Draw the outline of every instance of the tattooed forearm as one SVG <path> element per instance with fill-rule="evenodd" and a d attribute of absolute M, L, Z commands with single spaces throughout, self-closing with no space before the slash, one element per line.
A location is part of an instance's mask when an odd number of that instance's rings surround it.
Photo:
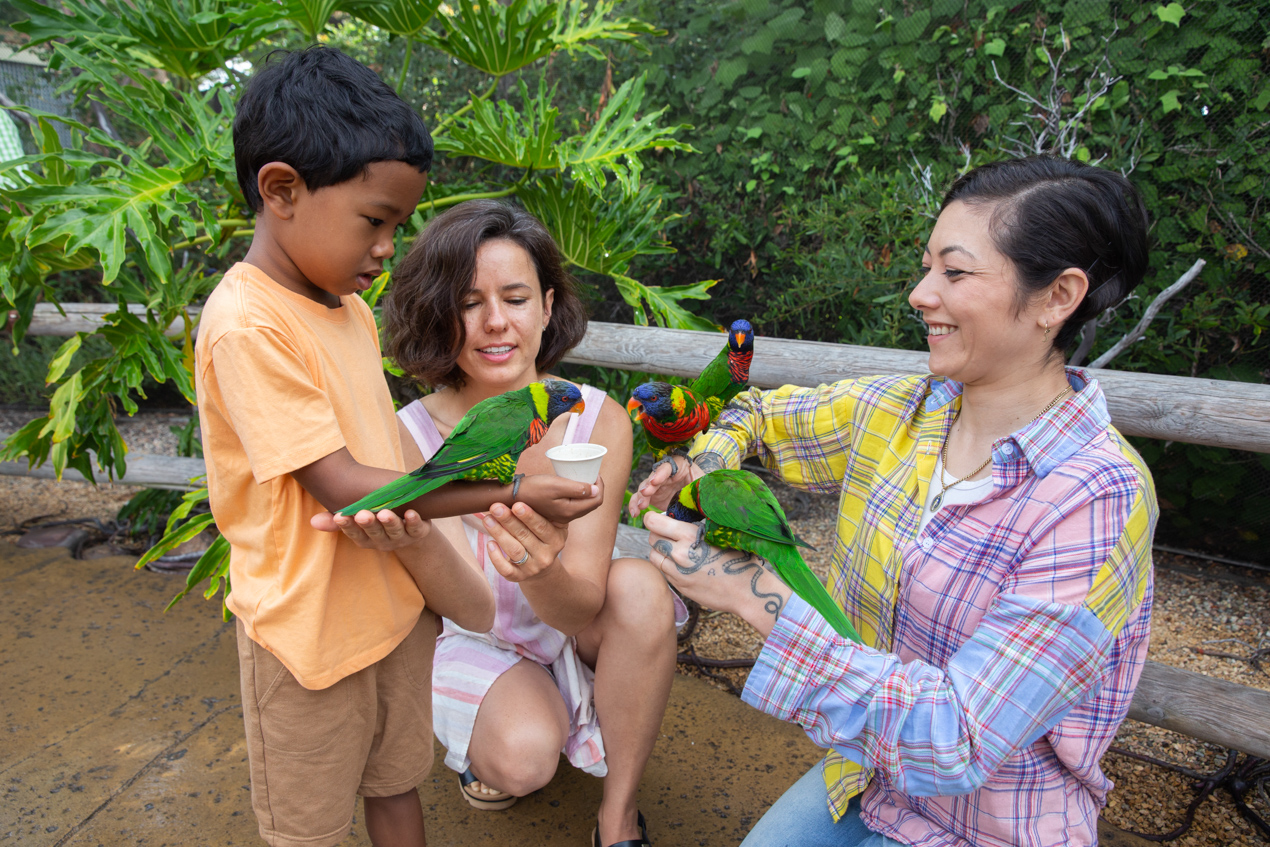
<path fill-rule="evenodd" d="M 759 590 L 758 583 L 766 568 L 767 563 L 762 558 L 749 554 L 740 554 L 738 550 L 731 552 L 738 553 L 737 557 L 723 563 L 725 574 L 738 575 L 751 571 L 751 590 L 754 596 L 764 601 L 764 610 L 778 618 L 783 606 L 783 597 L 778 593 L 767 593 Z"/>
<path fill-rule="evenodd" d="M 704 524 L 698 524 L 697 538 L 687 551 L 688 565 L 682 564 L 672 556 L 673 546 L 668 539 L 659 539 L 653 543 L 653 549 L 670 560 L 681 574 L 690 575 L 706 569 L 706 575 L 712 577 L 719 575 L 719 568 L 725 576 L 750 575 L 750 589 L 753 595 L 763 601 L 765 611 L 778 618 L 785 604 L 782 594 L 761 591 L 758 585 L 761 576 L 772 567 L 766 560 L 753 554 L 733 549 L 715 547 L 706 542 Z"/>
<path fill-rule="evenodd" d="M 698 530 L 698 538 L 689 549 L 688 558 L 691 564 L 687 569 L 676 563 L 676 567 L 684 574 L 693 573 L 708 565 L 719 564 L 726 575 L 741 575 L 751 571 L 750 586 L 754 596 L 764 601 L 764 610 L 777 617 L 783 607 L 783 597 L 779 594 L 760 591 L 758 587 L 758 581 L 767 566 L 765 560 L 752 554 L 732 549 L 719 549 L 704 542 L 704 524 Z M 708 574 L 715 574 L 712 567 Z"/>
<path fill-rule="evenodd" d="M 694 463 L 703 471 L 707 473 L 722 469 L 726 467 L 723 457 L 719 454 L 714 452 L 703 452 L 694 458 Z"/>

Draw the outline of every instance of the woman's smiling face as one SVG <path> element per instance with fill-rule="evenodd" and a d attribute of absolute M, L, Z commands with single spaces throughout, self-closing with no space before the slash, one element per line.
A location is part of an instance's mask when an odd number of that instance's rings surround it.
<path fill-rule="evenodd" d="M 536 360 L 541 346 L 543 332 L 550 319 L 554 290 L 543 295 L 535 266 L 528 252 L 516 243 L 506 239 L 490 239 L 478 248 L 473 286 L 460 303 L 466 338 L 457 362 L 468 382 L 499 391 L 516 390 L 538 379 Z"/>
<path fill-rule="evenodd" d="M 923 276 L 908 298 L 911 305 L 921 312 L 928 329 L 931 372 L 968 384 L 989 384 L 1008 374 L 1017 374 L 1021 365 L 1040 364 L 1045 358 L 1049 345 L 1044 336 L 1039 302 L 1019 307 L 1019 288 L 1013 263 L 994 246 L 990 230 L 993 206 L 970 206 L 957 200 L 942 210 L 923 255 Z"/>

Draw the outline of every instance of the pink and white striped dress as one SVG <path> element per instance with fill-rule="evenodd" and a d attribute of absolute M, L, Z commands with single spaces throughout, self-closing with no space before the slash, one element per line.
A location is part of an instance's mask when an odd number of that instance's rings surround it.
<path fill-rule="evenodd" d="M 494 624 L 489 633 L 472 633 L 445 619 L 434 657 L 432 688 L 434 732 L 447 750 L 445 764 L 460 774 L 471 765 L 467 753 L 479 705 L 496 679 L 524 657 L 543 665 L 554 678 L 570 717 L 570 732 L 563 750 L 572 765 L 599 778 L 607 774 L 603 742 L 593 703 L 593 671 L 578 657 L 575 640 L 543 622 L 534 612 L 519 586 L 504 579 L 488 561 L 485 544 L 489 539 L 475 519 L 465 515 L 464 526 L 470 544 L 497 600 Z M 414 401 L 397 414 L 418 445 L 426 460 L 436 453 L 443 439 L 421 401 Z M 585 411 L 570 420 L 563 443 L 586 443 L 605 400 L 604 392 L 589 386 L 582 386 Z"/>

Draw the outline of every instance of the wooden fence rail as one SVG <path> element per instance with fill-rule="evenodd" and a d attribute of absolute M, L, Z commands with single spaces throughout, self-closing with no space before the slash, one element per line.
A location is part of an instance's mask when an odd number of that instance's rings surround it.
<path fill-rule="evenodd" d="M 1125 434 L 1259 452 L 1270 452 L 1270 385 L 1158 375 L 1100 369 L 1093 372 L 1103 387 L 1114 424 Z M 750 384 L 766 388 L 789 384 L 811 386 L 865 375 L 927 373 L 927 354 L 918 352 L 807 341 L 756 337 Z M 723 344 L 719 334 L 591 322 L 584 340 L 565 357 L 566 362 L 679 376 L 696 376 Z"/>
<path fill-rule="evenodd" d="M 1259 452 L 1270 452 L 1270 385 L 1127 372 L 1101 369 L 1094 371 L 1105 392 L 1114 424 L 1125 434 Z M 750 383 L 767 388 L 788 384 L 815 385 L 852 377 L 927 372 L 927 355 L 920 352 L 762 337 L 757 339 Z M 584 340 L 565 357 L 566 362 L 679 376 L 696 376 L 722 344 L 719 334 L 591 322 Z M 38 304 L 28 333 L 35 335 L 67 335 L 100 327 L 103 317 L 116 309 L 111 304 L 64 303 L 65 317 L 52 304 Z M 180 321 L 168 330 L 169 335 L 180 335 Z M 192 318 L 198 314 L 197 306 L 190 308 Z"/>

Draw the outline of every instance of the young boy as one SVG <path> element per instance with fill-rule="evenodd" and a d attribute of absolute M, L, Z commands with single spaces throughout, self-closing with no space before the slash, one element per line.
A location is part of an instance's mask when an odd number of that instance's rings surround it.
<path fill-rule="evenodd" d="M 253 78 L 240 102 L 233 129 L 237 174 L 244 196 L 258 214 L 254 236 L 245 260 L 227 271 L 203 310 L 196 354 L 196 384 L 212 511 L 232 550 L 230 607 L 237 619 L 242 694 L 253 802 L 262 836 L 270 845 L 334 845 L 349 832 L 357 794 L 365 797 L 366 828 L 376 846 L 425 844 L 422 811 L 415 788 L 432 764 L 430 677 L 437 613 L 473 630 L 489 629 L 494 601 L 486 581 L 425 518 L 479 511 L 512 499 L 510 485 L 455 483 L 415 502 L 405 516 L 408 533 L 378 549 L 361 549 L 345 535 L 313 531 L 309 518 L 356 500 L 405 471 L 394 409 L 383 376 L 375 319 L 357 293 L 368 288 L 393 253 L 393 230 L 411 216 L 424 190 L 433 144 L 420 118 L 371 71 L 335 50 L 313 47 L 268 64 Z M 551 520 L 566 521 L 599 505 L 598 490 L 551 477 L 528 477 L 518 496 Z"/>

